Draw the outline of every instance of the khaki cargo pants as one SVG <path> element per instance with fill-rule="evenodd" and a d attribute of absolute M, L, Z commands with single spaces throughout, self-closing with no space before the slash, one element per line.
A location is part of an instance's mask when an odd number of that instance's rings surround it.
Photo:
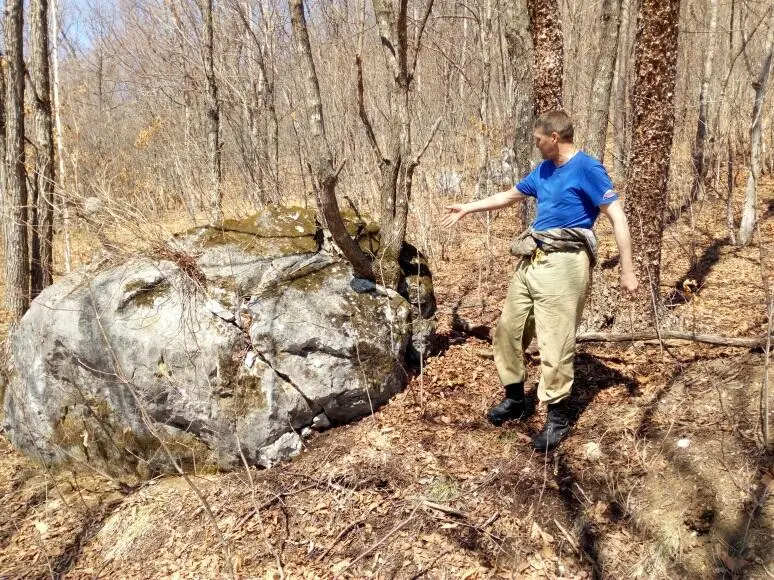
<path fill-rule="evenodd" d="M 494 357 L 499 376 L 503 385 L 526 381 L 524 352 L 536 333 L 541 361 L 541 376 L 538 387 L 538 400 L 548 403 L 557 403 L 570 394 L 574 378 L 575 339 L 588 291 L 590 276 L 589 257 L 585 251 L 544 253 L 538 249 L 529 257 L 522 258 L 513 277 L 494 338 Z"/>

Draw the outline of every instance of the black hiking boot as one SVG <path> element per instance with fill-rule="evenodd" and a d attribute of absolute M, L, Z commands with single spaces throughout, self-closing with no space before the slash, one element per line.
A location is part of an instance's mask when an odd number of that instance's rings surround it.
<path fill-rule="evenodd" d="M 533 440 L 532 444 L 535 449 L 543 452 L 554 448 L 568 433 L 570 429 L 569 406 L 566 399 L 558 403 L 548 406 L 547 416 L 545 425 L 543 429 Z"/>
<path fill-rule="evenodd" d="M 524 418 L 527 414 L 527 407 L 523 383 L 515 383 L 505 386 L 505 398 L 497 405 L 490 409 L 487 414 L 487 418 L 493 425 L 498 426 L 502 425 L 506 420 L 518 420 Z"/>

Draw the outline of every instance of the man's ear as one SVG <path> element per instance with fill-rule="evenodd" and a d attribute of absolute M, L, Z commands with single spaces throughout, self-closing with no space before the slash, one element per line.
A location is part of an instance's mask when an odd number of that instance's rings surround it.
<path fill-rule="evenodd" d="M 553 143 L 558 143 L 560 140 L 560 135 L 556 132 L 552 132 L 551 134 L 551 138 Z"/>

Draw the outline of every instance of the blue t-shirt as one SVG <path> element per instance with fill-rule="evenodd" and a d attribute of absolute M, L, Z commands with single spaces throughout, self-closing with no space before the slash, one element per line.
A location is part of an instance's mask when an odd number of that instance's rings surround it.
<path fill-rule="evenodd" d="M 537 199 L 536 217 L 532 227 L 536 231 L 542 231 L 553 228 L 591 228 L 599 214 L 599 206 L 609 204 L 619 198 L 603 165 L 595 158 L 579 150 L 570 160 L 558 167 L 550 160 L 545 160 L 515 186 L 523 194 Z"/>

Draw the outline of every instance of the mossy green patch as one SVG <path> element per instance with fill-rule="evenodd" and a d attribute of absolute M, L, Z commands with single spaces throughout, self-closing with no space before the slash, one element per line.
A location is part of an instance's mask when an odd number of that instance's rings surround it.
<path fill-rule="evenodd" d="M 127 297 L 123 303 L 122 308 L 129 304 L 140 307 L 144 307 L 151 308 L 155 306 L 157 299 L 164 297 L 170 289 L 170 284 L 164 277 L 152 280 L 146 280 L 142 279 L 129 281 L 123 287 L 123 292 Z"/>
<path fill-rule="evenodd" d="M 292 207 L 269 206 L 263 209 L 258 213 L 243 219 L 224 220 L 218 229 L 228 232 L 242 233 L 265 238 L 279 238 L 314 237 L 317 231 L 316 213 L 314 210 Z"/>
<path fill-rule="evenodd" d="M 201 243 L 203 247 L 210 248 L 227 245 L 233 245 L 252 255 L 269 258 L 287 255 L 316 252 L 318 248 L 317 240 L 312 236 L 262 237 L 248 233 L 222 230 L 214 228 L 206 228 L 201 235 Z"/>

